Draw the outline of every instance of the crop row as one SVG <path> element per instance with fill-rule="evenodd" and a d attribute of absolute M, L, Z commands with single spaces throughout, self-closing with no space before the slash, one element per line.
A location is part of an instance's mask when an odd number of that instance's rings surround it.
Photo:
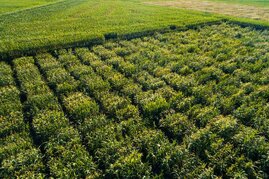
<path fill-rule="evenodd" d="M 20 92 L 17 88 L 13 76 L 13 72 L 10 65 L 9 65 L 4 62 L 0 62 L 0 141 L 1 139 L 0 148 L 0 161 L 1 167 L 0 174 L 1 178 L 36 178 L 45 176 L 45 167 L 42 161 L 42 154 L 40 150 L 34 144 L 33 139 L 30 134 L 30 129 L 28 124 L 24 119 L 23 112 L 23 108 L 22 104 L 20 100 Z"/>
<path fill-rule="evenodd" d="M 215 161 L 215 163 L 211 163 L 207 174 L 214 171 L 217 172 L 222 172 L 223 168 L 220 168 L 222 162 L 232 162 L 228 159 L 231 155 L 235 156 L 235 160 L 243 151 L 237 151 L 232 154 L 230 150 L 234 148 L 234 145 L 242 145 L 242 149 L 243 148 L 250 144 L 243 144 L 240 142 L 241 138 L 241 134 L 236 132 L 240 131 L 244 132 L 249 130 L 254 133 L 256 132 L 242 126 L 237 123 L 237 120 L 231 117 L 218 116 L 210 120 L 213 120 L 207 125 L 205 129 L 197 130 L 192 123 L 188 118 L 180 113 L 175 113 L 166 115 L 160 122 L 163 129 L 171 136 L 176 139 L 180 141 L 185 135 L 191 135 L 191 137 L 184 140 L 190 140 L 184 145 L 189 146 L 185 149 L 197 153 L 195 154 L 205 161 Z M 97 73 L 101 69 L 110 69 L 110 73 L 101 73 L 103 77 L 109 81 L 112 81 L 109 79 L 117 74 L 112 68 L 96 58 L 90 58 L 95 55 L 84 49 L 76 50 L 83 61 L 87 60 L 93 67 Z M 138 104 L 142 106 L 142 112 L 146 105 L 156 109 L 157 113 L 150 113 L 150 111 L 144 111 L 144 119 L 158 116 L 158 112 L 165 112 L 166 108 L 159 108 L 158 104 L 152 96 L 157 96 L 151 91 L 145 91 L 138 95 L 135 94 L 135 98 L 141 97 L 141 101 L 138 100 Z M 259 147 L 263 147 L 267 148 L 264 138 L 259 138 L 256 142 L 260 140 Z M 242 170 L 239 166 L 239 169 L 237 168 L 227 172 L 228 175 L 232 176 L 240 170 Z M 242 162 L 246 163 L 250 163 L 249 159 L 248 159 L 241 155 Z M 260 156 L 261 161 L 267 162 L 262 156 L 264 153 L 266 156 L 266 149 Z M 109 83 L 113 86 L 120 91 L 124 88 L 124 84 L 121 89 L 118 89 L 118 85 L 113 85 L 113 83 Z M 253 175 L 257 175 L 254 168 L 250 168 Z M 159 103 L 161 105 L 168 104 L 165 100 Z M 208 147 L 209 143 L 206 142 L 211 141 L 213 147 Z M 122 75 L 118 81 L 123 80 L 126 78 Z M 211 139 L 205 136 L 211 136 L 209 134 L 214 134 Z M 224 161 L 217 161 L 223 156 Z M 238 134 L 235 138 L 231 139 L 234 134 Z M 266 167 L 263 162 L 262 167 L 264 170 Z M 253 146 L 257 152 L 258 147 Z M 132 79 L 128 79 L 129 83 L 131 83 Z M 208 150 L 211 153 L 204 153 Z M 220 153 L 216 152 L 221 149 Z M 178 96 L 182 97 L 182 93 Z M 257 140 L 253 138 L 249 140 Z M 243 170 L 249 170 L 248 169 L 243 168 Z M 108 76 L 103 75 L 107 74 Z M 120 76 L 121 74 L 116 75 Z M 207 156 L 210 155 L 210 158 Z M 174 106 L 170 105 L 172 107 Z"/>
<path fill-rule="evenodd" d="M 146 177 L 175 178 L 208 178 L 213 177 L 264 178 L 268 177 L 269 158 L 268 127 L 269 123 L 268 102 L 268 64 L 269 51 L 267 31 L 254 31 L 249 28 L 241 28 L 235 25 L 221 24 L 183 32 L 166 33 L 129 41 L 108 42 L 91 48 L 81 48 L 55 51 L 54 56 L 48 53 L 13 60 L 17 83 L 15 83 L 10 65 L 0 62 L 0 90 L 1 95 L 0 114 L 1 124 L 0 137 L 4 139 L 6 147 L 1 152 L 0 158 L 4 176 L 63 177 L 140 178 Z M 22 168 L 19 162 L 10 164 L 10 158 L 23 161 L 30 160 L 36 158 L 33 164 L 30 162 Z M 14 155 L 28 149 L 35 152 L 22 159 Z M 15 85 L 19 84 L 20 92 Z"/>
<path fill-rule="evenodd" d="M 78 131 L 73 128 L 69 123 L 69 121 L 66 117 L 59 103 L 57 98 L 44 80 L 35 64 L 35 60 L 30 57 L 24 57 L 26 58 L 15 59 L 14 64 L 18 80 L 20 83 L 21 89 L 27 98 L 24 105 L 27 116 L 33 129 L 34 134 L 45 152 L 45 159 L 49 172 L 48 176 L 57 177 L 89 177 L 96 174 L 95 166 L 91 159 L 91 158 L 82 145 Z M 61 90 L 66 89 L 64 85 L 59 85 Z"/>
<path fill-rule="evenodd" d="M 203 49 L 195 53 L 186 52 L 182 54 L 175 51 L 177 48 L 168 49 L 166 48 L 176 43 L 174 35 L 162 38 L 171 38 L 170 43 L 166 43 L 166 46 L 162 45 L 153 45 L 150 39 L 145 39 L 142 45 L 150 44 L 154 51 L 163 52 L 158 54 L 159 57 L 154 58 L 146 67 L 149 72 L 155 76 L 160 77 L 175 89 L 181 91 L 188 96 L 193 97 L 198 104 L 204 106 L 212 106 L 218 109 L 220 113 L 226 115 L 230 114 L 239 119 L 245 125 L 257 128 L 255 125 L 256 121 L 249 121 L 251 117 L 244 116 L 240 116 L 240 112 L 249 113 L 248 109 L 242 109 L 243 106 L 249 107 L 243 102 L 250 103 L 255 102 L 257 108 L 261 108 L 266 112 L 267 100 L 266 91 L 268 82 L 265 75 L 267 71 L 268 63 L 268 53 L 263 46 L 249 45 L 245 43 L 254 43 L 250 40 L 232 40 L 239 34 L 234 34 L 234 31 L 229 30 L 230 36 L 226 37 L 219 35 L 219 30 L 227 27 L 220 26 L 218 30 L 215 30 L 215 33 L 220 36 L 216 39 L 206 39 L 212 43 L 215 41 L 219 42 L 212 45 L 204 46 Z M 133 55 L 136 57 L 126 58 L 137 64 L 136 59 L 142 59 L 146 56 L 150 56 L 153 52 L 152 50 L 143 50 L 143 54 Z M 206 33 L 202 32 L 198 38 L 204 39 Z M 182 73 L 182 69 L 190 69 L 189 73 Z M 160 74 L 159 71 L 167 71 L 170 70 L 170 73 Z M 252 31 L 247 31 L 245 36 L 251 36 Z M 252 120 L 257 116 L 263 115 L 258 113 L 253 115 Z M 257 43 L 258 45 L 266 39 L 261 39 Z M 168 52 L 176 56 L 171 57 L 167 55 Z M 149 66 L 154 66 L 155 70 L 150 69 Z M 182 55 L 186 56 L 187 60 L 183 59 Z M 266 129 L 259 132 L 266 133 Z M 236 47 L 240 44 L 240 50 Z M 159 41 L 155 39 L 155 44 Z M 196 44 L 192 41 L 188 43 Z M 198 47 L 203 44 L 197 44 Z M 260 34 L 255 34 L 255 37 Z M 206 53 L 209 49 L 210 51 Z"/>
<path fill-rule="evenodd" d="M 100 169 L 104 171 L 104 176 L 108 177 L 115 176 L 123 176 L 128 173 L 123 172 L 129 172 L 127 167 L 133 167 L 136 169 L 129 174 L 130 176 L 134 175 L 141 176 L 145 175 L 149 172 L 147 166 L 140 161 L 141 155 L 138 151 L 134 150 L 126 141 L 118 139 L 118 137 L 122 138 L 120 132 L 120 125 L 116 123 L 113 123 L 112 119 L 108 119 L 105 115 L 99 112 L 99 105 L 89 96 L 87 92 L 83 90 L 79 80 L 75 80 L 70 74 L 76 76 L 88 76 L 88 78 L 92 75 L 91 70 L 84 67 L 75 59 L 68 55 L 60 55 L 59 60 L 54 59 L 51 55 L 47 54 L 48 55 L 38 56 L 37 60 L 49 83 L 53 83 L 53 78 L 51 78 L 51 72 L 58 71 L 63 73 L 54 73 L 66 77 L 62 79 L 70 78 L 75 84 L 79 84 L 78 88 L 72 90 L 67 93 L 58 93 L 64 107 L 70 118 L 77 126 L 81 134 L 89 153 L 93 154 L 94 159 Z M 126 162 L 126 171 L 120 170 L 123 160 Z M 127 163 L 133 160 L 134 159 L 134 163 Z M 112 166 L 113 163 L 116 166 Z"/>
<path fill-rule="evenodd" d="M 175 143 L 171 143 L 160 130 L 151 129 L 142 121 L 137 108 L 132 103 L 128 96 L 122 95 L 115 90 L 110 80 L 108 81 L 99 74 L 106 74 L 108 69 L 91 70 L 91 74 L 80 75 L 73 70 L 76 65 L 80 67 L 75 69 L 86 69 L 92 67 L 82 64 L 72 53 L 64 52 L 59 56 L 59 60 L 71 74 L 74 74 L 81 83 L 81 90 L 86 92 L 95 99 L 100 106 L 100 110 L 104 112 L 111 120 L 107 125 L 102 125 L 95 128 L 95 122 L 90 134 L 84 134 L 91 139 L 91 144 L 88 149 L 92 150 L 100 167 L 105 170 L 105 176 L 112 177 L 119 177 L 128 176 L 132 177 L 153 176 L 164 176 L 168 177 L 185 176 L 196 176 L 198 172 L 207 176 L 207 172 L 203 173 L 202 169 L 206 166 L 188 152 Z M 81 61 L 91 60 L 91 58 L 84 58 L 80 57 Z M 82 123 L 83 128 L 89 124 Z M 126 145 L 129 150 L 126 152 Z M 111 150 L 116 152 L 111 153 Z M 135 161 L 131 163 L 128 162 Z"/>
<path fill-rule="evenodd" d="M 93 67 L 95 71 L 110 83 L 113 88 L 122 94 L 129 96 L 124 89 L 128 86 L 135 86 L 136 92 L 129 97 L 137 102 L 145 118 L 153 117 L 168 136 L 181 142 L 183 140 L 189 151 L 194 152 L 203 161 L 209 164 L 216 175 L 241 176 L 266 176 L 266 169 L 268 165 L 268 151 L 269 145 L 267 141 L 268 137 L 267 100 L 267 84 L 265 75 L 268 65 L 268 52 L 265 48 L 266 35 L 247 29 L 239 29 L 223 24 L 214 30 L 210 27 L 194 32 L 171 33 L 162 35 L 158 34 L 153 38 L 152 37 L 117 43 L 109 43 L 102 46 L 96 46 L 92 50 L 96 55 L 85 49 L 76 49 L 83 62 Z M 251 39 L 245 39 L 244 36 L 259 37 L 257 44 Z M 208 36 L 209 31 L 213 31 L 214 35 Z M 247 79 L 246 73 L 254 77 Z M 242 137 L 247 133 L 249 134 L 249 138 Z M 206 39 L 197 42 L 193 39 Z M 226 29 L 223 34 L 218 31 Z M 232 155 L 234 159 L 227 159 Z M 237 29 L 237 33 L 232 30 Z"/>

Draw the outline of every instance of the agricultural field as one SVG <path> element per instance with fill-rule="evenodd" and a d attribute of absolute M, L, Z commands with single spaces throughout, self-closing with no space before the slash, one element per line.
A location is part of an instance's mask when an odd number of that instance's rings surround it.
<path fill-rule="evenodd" d="M 184 9 L 194 10 L 204 12 L 213 13 L 221 15 L 225 15 L 235 17 L 243 18 L 247 18 L 266 21 L 269 22 L 269 2 L 268 0 L 262 1 L 248 1 L 240 0 L 236 1 L 222 0 L 187 0 L 189 1 L 183 0 L 162 0 L 158 1 L 150 0 L 152 1 L 147 1 L 144 3 L 148 4 L 162 6 L 172 7 Z"/>
<path fill-rule="evenodd" d="M 30 8 L 39 6 L 55 2 L 57 0 L 22 0 L 0 0 L 0 16 L 5 13 L 10 13 L 16 11 L 23 10 L 27 8 Z"/>
<path fill-rule="evenodd" d="M 237 21 L 250 22 L 259 25 L 269 25 L 269 1 L 261 1 L 239 0 L 235 1 L 223 0 L 213 0 L 209 1 L 201 0 L 134 0 L 113 0 L 111 1 L 103 0 L 5 0 L 0 0 L 0 59 L 4 59 L 25 54 L 32 54 L 38 51 L 45 51 L 70 47 L 82 46 L 103 43 L 107 35 L 112 33 L 124 38 L 139 34 L 141 36 L 146 35 L 150 32 L 159 31 L 164 29 L 168 29 L 172 26 L 182 28 L 199 24 L 205 24 L 226 19 L 234 19 Z"/>
<path fill-rule="evenodd" d="M 0 178 L 161 178 L 268 178 L 269 158 L 269 60 L 269 31 L 243 27 L 230 23 L 221 23 L 185 30 L 176 30 L 128 40 L 110 40 L 102 44 L 88 47 L 56 50 L 31 56 L 26 56 L 0 62 L 0 135 L 1 139 L 0 156 L 1 167 Z"/>
<path fill-rule="evenodd" d="M 172 25 L 182 27 L 195 24 L 204 23 L 220 20 L 221 18 L 208 14 L 200 12 L 185 10 L 179 10 L 174 8 L 146 5 L 139 0 L 113 0 L 109 1 L 105 0 L 64 0 L 64 1 L 52 3 L 30 8 L 16 12 L 0 16 L 0 57 L 6 54 L 13 56 L 22 51 L 27 51 L 34 52 L 41 49 L 49 50 L 62 48 L 68 46 L 84 45 L 90 43 L 103 42 L 105 34 L 116 33 L 120 36 L 136 33 L 142 34 L 149 31 L 167 28 Z"/>
<path fill-rule="evenodd" d="M 209 1 L 222 2 L 233 4 L 236 4 L 249 5 L 261 7 L 269 7 L 269 1 L 267 0 L 211 0 Z"/>

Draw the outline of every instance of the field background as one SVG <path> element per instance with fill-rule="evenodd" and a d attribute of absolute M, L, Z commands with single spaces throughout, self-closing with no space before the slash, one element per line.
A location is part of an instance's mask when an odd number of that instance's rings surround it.
<path fill-rule="evenodd" d="M 182 0 L 171 1 L 141 0 L 114 0 L 110 1 L 102 0 L 65 0 L 61 1 L 53 0 L 25 0 L 21 1 L 15 0 L 10 1 L 4 0 L 0 0 L 0 57 L 4 54 L 14 54 L 25 51 L 34 51 L 40 49 L 58 49 L 71 44 L 75 45 L 82 42 L 86 42 L 98 38 L 103 38 L 105 34 L 109 33 L 126 34 L 166 28 L 171 25 L 175 25 L 181 27 L 188 25 L 204 23 L 229 18 L 234 20 L 248 22 L 265 25 L 269 25 L 268 19 L 269 13 L 265 12 L 265 16 L 261 18 L 251 14 L 249 15 L 249 9 L 243 9 L 243 16 L 237 16 L 234 9 L 230 9 L 234 14 L 210 11 L 198 8 L 191 8 L 171 5 L 167 6 L 162 4 L 168 2 L 177 2 Z M 235 3 L 246 4 L 256 12 L 263 6 L 264 11 L 269 11 L 268 9 L 264 8 L 269 6 L 269 1 L 247 1 L 237 0 Z M 216 7 L 221 7 L 216 0 L 213 0 Z M 198 0 L 191 0 L 192 3 L 205 2 Z M 250 20 L 248 16 L 255 16 L 254 20 Z M 225 1 L 226 4 L 234 3 L 234 1 Z M 241 19 L 244 15 L 247 15 L 245 19 Z M 219 8 L 223 10 L 228 8 Z"/>
<path fill-rule="evenodd" d="M 209 1 L 222 2 L 234 4 L 237 3 L 235 4 L 240 4 L 251 5 L 263 7 L 269 7 L 269 1 L 267 0 L 211 0 Z"/>
<path fill-rule="evenodd" d="M 5 52 L 13 50 L 20 50 L 29 49 L 42 46 L 53 46 L 94 38 L 110 32 L 127 33 L 166 27 L 172 24 L 183 26 L 187 24 L 193 24 L 215 20 L 219 19 L 208 14 L 183 10 L 172 8 L 146 5 L 137 0 L 124 1 L 120 0 L 108 1 L 101 0 L 97 1 L 91 0 L 67 0 L 60 3 L 51 4 L 47 6 L 39 7 L 4 15 L 0 17 L 0 52 Z"/>
<path fill-rule="evenodd" d="M 238 1 L 234 2 L 228 1 L 219 1 L 211 0 L 213 1 L 201 0 L 188 0 L 190 1 L 182 0 L 175 0 L 153 1 L 154 0 L 145 2 L 147 4 L 178 8 L 198 11 L 212 13 L 216 14 L 229 16 L 234 17 L 247 18 L 251 19 L 267 21 L 268 22 L 269 17 L 269 13 L 268 2 L 259 3 L 255 2 L 257 3 L 251 2 L 255 4 L 247 3 L 250 1 Z M 264 4 L 263 6 L 261 5 Z"/>
<path fill-rule="evenodd" d="M 12 12 L 19 10 L 26 9 L 24 8 L 29 8 L 38 6 L 43 5 L 57 1 L 58 0 L 1 0 L 0 3 L 0 14 Z"/>

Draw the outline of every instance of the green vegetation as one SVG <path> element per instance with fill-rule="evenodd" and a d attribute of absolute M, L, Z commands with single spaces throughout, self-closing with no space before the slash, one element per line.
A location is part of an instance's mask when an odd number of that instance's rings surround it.
<path fill-rule="evenodd" d="M 8 13 L 13 12 L 18 10 L 22 10 L 26 8 L 36 7 L 39 6 L 54 2 L 57 0 L 0 0 L 0 15 L 4 13 Z"/>
<path fill-rule="evenodd" d="M 43 79 L 37 67 L 34 63 L 34 58 L 26 57 L 14 60 L 14 65 L 19 83 L 22 90 L 26 97 L 26 101 L 24 102 L 25 114 L 30 125 L 36 140 L 41 147 L 46 159 L 46 171 L 49 171 L 49 176 L 58 178 L 69 177 L 90 177 L 98 170 L 95 170 L 95 166 L 86 150 L 82 144 L 78 131 L 69 125 L 69 121 L 65 116 L 62 110 L 61 106 L 58 102 L 57 98 Z"/>
<path fill-rule="evenodd" d="M 0 158 L 1 164 L 0 178 L 18 177 L 93 178 L 200 178 L 220 177 L 225 178 L 268 178 L 269 146 L 268 82 L 269 34 L 268 30 L 259 31 L 230 24 L 223 23 L 179 32 L 157 33 L 151 36 L 129 40 L 110 41 L 90 48 L 63 49 L 30 57 L 24 57 L 13 60 L 11 64 L 0 62 L 0 112 L 1 128 L 0 132 L 1 142 Z"/>
<path fill-rule="evenodd" d="M 215 11 L 208 11 L 212 13 L 199 12 L 199 9 L 186 10 L 170 7 L 147 4 L 142 0 L 131 0 L 127 1 L 121 0 L 116 0 L 110 1 L 100 0 L 96 1 L 92 0 L 40 0 L 36 1 L 30 0 L 25 0 L 21 1 L 15 0 L 10 1 L 0 0 L 0 57 L 4 59 L 28 53 L 33 54 L 37 51 L 44 51 L 71 47 L 82 46 L 104 42 L 104 37 L 111 38 L 119 36 L 128 38 L 145 35 L 150 32 L 158 30 L 162 31 L 165 29 L 189 26 L 202 23 L 207 23 L 226 19 L 230 19 L 242 22 L 248 22 L 253 23 L 259 26 L 261 25 L 268 26 L 267 16 L 268 16 L 266 9 L 262 11 L 261 15 L 256 16 L 256 12 L 261 6 L 267 8 L 269 5 L 267 0 L 261 1 L 240 0 L 236 1 L 222 0 L 213 0 L 211 1 L 225 2 L 233 4 L 247 4 L 260 7 L 252 9 L 250 14 L 248 9 L 243 10 L 242 16 L 234 15 L 240 17 L 244 17 L 253 16 L 254 20 L 258 18 L 264 21 L 260 21 L 238 18 L 234 18 L 230 16 L 224 15 L 222 11 L 215 15 L 211 14 Z"/>
<path fill-rule="evenodd" d="M 148 34 L 150 32 L 158 30 L 162 31 L 165 29 L 189 26 L 202 23 L 207 23 L 227 19 L 231 19 L 231 17 L 225 15 L 221 15 L 221 12 L 217 15 L 190 10 L 179 9 L 171 7 L 160 6 L 145 4 L 143 0 L 128 0 L 130 1 L 118 0 L 110 1 L 100 0 L 96 1 L 92 0 L 65 0 L 61 1 L 53 0 L 41 0 L 35 1 L 29 0 L 19 1 L 15 0 L 9 1 L 0 0 L 0 14 L 2 9 L 2 15 L 0 15 L 0 57 L 5 59 L 9 56 L 19 56 L 27 52 L 32 54 L 38 51 L 52 50 L 71 47 L 82 46 L 104 42 L 104 38 L 123 37 L 129 38 Z M 237 1 L 241 3 L 261 4 L 264 7 L 268 7 L 267 2 L 263 1 Z M 264 21 L 265 22 L 252 20 L 251 23 L 268 26 L 266 15 Z M 232 20 L 248 22 L 250 19 L 232 18 Z"/>
<path fill-rule="evenodd" d="M 245 19 L 252 19 L 259 23 L 261 21 L 263 21 L 267 23 L 267 27 L 268 27 L 269 11 L 268 1 L 266 5 L 261 6 L 251 5 L 246 5 L 242 4 L 237 1 L 227 1 L 223 0 L 224 2 L 216 0 L 209 1 L 203 0 L 179 0 L 171 1 L 167 0 L 157 1 L 152 0 L 150 1 L 144 2 L 145 4 L 166 7 L 177 8 L 180 10 L 184 9 L 184 10 L 188 9 L 189 10 L 202 12 L 206 13 L 210 13 L 216 15 L 221 18 L 230 19 L 236 17 L 238 18 L 237 22 L 245 21 Z"/>
<path fill-rule="evenodd" d="M 257 6 L 260 7 L 269 7 L 269 1 L 267 0 L 209 0 L 212 1 L 223 2 L 227 3 L 236 4 L 251 5 Z"/>
<path fill-rule="evenodd" d="M 24 121 L 23 112 L 23 108 L 22 104 L 20 100 L 20 92 L 16 86 L 13 77 L 13 73 L 11 67 L 7 64 L 3 62 L 0 62 L 0 74 L 1 78 L 0 87 L 0 137 L 1 141 L 0 144 L 0 161 L 1 167 L 0 174 L 1 178 L 14 178 L 18 177 L 25 178 L 44 178 L 45 174 L 45 166 L 42 160 L 42 154 L 30 134 L 30 129 L 28 124 Z"/>
<path fill-rule="evenodd" d="M 181 10 L 145 5 L 139 1 L 133 0 L 128 1 L 120 0 L 107 1 L 105 0 L 67 0 L 62 2 L 40 7 L 0 16 L 0 54 L 6 53 L 11 54 L 17 54 L 13 51 L 34 51 L 40 48 L 45 49 L 50 49 L 61 48 L 70 45 L 96 43 L 96 38 L 102 41 L 104 34 L 111 33 L 126 34 L 157 29 L 169 28 L 170 25 L 182 26 L 218 20 L 219 19 L 211 15 L 197 12 L 192 12 L 185 10 Z"/>

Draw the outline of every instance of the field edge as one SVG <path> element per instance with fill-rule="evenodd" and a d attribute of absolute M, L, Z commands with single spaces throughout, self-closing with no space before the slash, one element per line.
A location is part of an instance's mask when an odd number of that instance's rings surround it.
<path fill-rule="evenodd" d="M 183 31 L 191 29 L 195 29 L 201 27 L 209 25 L 216 25 L 224 22 L 233 24 L 238 25 L 242 27 L 250 27 L 257 30 L 269 30 L 269 23 L 265 21 L 260 21 L 250 19 L 231 17 L 223 16 L 219 16 L 220 20 L 215 20 L 185 25 L 181 26 L 173 25 L 172 24 L 164 28 L 160 28 L 133 32 L 121 34 L 117 32 L 112 32 L 94 36 L 91 38 L 84 39 L 79 41 L 74 41 L 70 43 L 58 44 L 54 45 L 38 46 L 34 48 L 28 49 L 27 48 L 20 50 L 8 51 L 0 52 L 0 61 L 10 61 L 14 58 L 18 58 L 24 56 L 32 56 L 41 53 L 48 52 L 52 52 L 56 50 L 62 49 L 66 49 L 78 47 L 91 47 L 91 46 L 103 44 L 109 40 L 128 40 L 136 38 L 139 38 L 151 35 L 155 33 L 165 33 L 173 31 Z"/>

